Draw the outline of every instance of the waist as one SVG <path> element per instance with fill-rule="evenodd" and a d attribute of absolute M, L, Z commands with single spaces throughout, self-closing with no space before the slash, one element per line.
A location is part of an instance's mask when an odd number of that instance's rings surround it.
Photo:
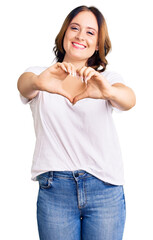
<path fill-rule="evenodd" d="M 39 178 L 45 177 L 49 178 L 47 177 L 53 177 L 51 178 L 55 177 L 64 178 L 70 179 L 79 178 L 77 177 L 81 178 L 85 178 L 92 177 L 94 178 L 94 176 L 86 171 L 84 170 L 76 170 L 72 171 L 49 171 L 41 174 L 36 177 L 36 180 L 39 180 Z"/>

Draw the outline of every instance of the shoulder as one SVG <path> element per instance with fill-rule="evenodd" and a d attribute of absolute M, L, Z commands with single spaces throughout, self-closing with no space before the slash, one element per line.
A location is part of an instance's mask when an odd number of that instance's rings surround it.
<path fill-rule="evenodd" d="M 106 71 L 100 73 L 108 80 L 108 81 L 111 85 L 117 83 L 123 83 L 124 84 L 125 83 L 122 76 L 120 75 L 122 74 L 120 74 L 115 71 L 104 70 Z"/>
<path fill-rule="evenodd" d="M 48 68 L 49 67 L 35 66 L 30 66 L 32 67 L 28 67 L 27 70 L 26 68 L 24 72 L 31 72 L 37 75 L 38 75 L 42 72 Z"/>

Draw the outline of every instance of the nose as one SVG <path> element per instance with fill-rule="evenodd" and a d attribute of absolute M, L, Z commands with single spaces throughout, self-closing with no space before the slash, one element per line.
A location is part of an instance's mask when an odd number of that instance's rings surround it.
<path fill-rule="evenodd" d="M 76 38 L 76 39 L 84 41 L 83 40 L 85 39 L 83 33 L 81 31 L 77 33 Z"/>

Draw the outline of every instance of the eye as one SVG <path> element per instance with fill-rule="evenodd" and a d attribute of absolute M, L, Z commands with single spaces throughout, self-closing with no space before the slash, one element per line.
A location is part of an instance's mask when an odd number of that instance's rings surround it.
<path fill-rule="evenodd" d="M 86 32 L 91 35 L 94 35 L 94 33 L 90 31 Z"/>
<path fill-rule="evenodd" d="M 78 30 L 78 28 L 76 27 L 71 27 L 72 30 Z"/>

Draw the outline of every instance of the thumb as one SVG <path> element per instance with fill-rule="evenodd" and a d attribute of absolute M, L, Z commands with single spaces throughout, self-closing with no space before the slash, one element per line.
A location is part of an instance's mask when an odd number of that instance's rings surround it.
<path fill-rule="evenodd" d="M 73 105 L 78 101 L 80 100 L 88 97 L 87 91 L 85 89 L 85 91 L 78 95 L 73 98 Z"/>
<path fill-rule="evenodd" d="M 70 94 L 64 90 L 63 89 L 57 93 L 65 97 L 72 103 L 73 101 L 73 97 L 70 95 L 72 94 Z"/>

